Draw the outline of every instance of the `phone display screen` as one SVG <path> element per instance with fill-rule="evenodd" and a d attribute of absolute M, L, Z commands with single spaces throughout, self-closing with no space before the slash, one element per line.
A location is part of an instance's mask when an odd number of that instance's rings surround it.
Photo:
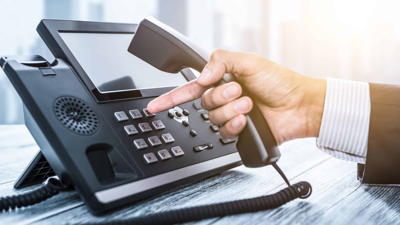
<path fill-rule="evenodd" d="M 131 90 L 178 86 L 186 82 L 185 78 L 181 73 L 175 74 L 166 73 L 155 68 L 128 52 L 127 50 L 134 33 L 99 33 L 67 32 L 59 32 L 61 37 L 80 65 L 92 82 L 101 93 L 108 92 Z"/>

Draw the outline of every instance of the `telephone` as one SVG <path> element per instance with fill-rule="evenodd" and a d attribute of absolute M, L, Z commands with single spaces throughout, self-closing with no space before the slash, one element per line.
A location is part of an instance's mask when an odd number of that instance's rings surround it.
<path fill-rule="evenodd" d="M 52 178 L 44 186 L 53 193 L 36 199 L 41 201 L 69 187 L 75 188 L 93 214 L 98 214 L 162 192 L 179 185 L 195 182 L 239 165 L 243 162 L 246 166 L 255 167 L 271 164 L 283 175 L 275 163 L 280 155 L 274 139 L 258 109 L 251 111 L 246 130 L 240 135 L 239 140 L 222 138 L 218 131 L 219 127 L 209 121 L 207 111 L 203 109 L 198 99 L 157 114 L 151 114 L 146 109 L 147 103 L 156 97 L 196 77 L 188 67 L 200 70 L 204 67 L 207 57 L 177 32 L 153 19 L 145 19 L 140 24 L 110 23 L 44 19 L 38 24 L 37 31 L 55 57 L 51 63 L 40 56 L 16 57 L 3 56 L 0 60 L 0 65 L 24 102 L 25 123 L 41 150 L 16 183 L 15 188 L 42 182 L 55 174 L 59 180 Z M 261 210 L 276 207 L 298 197 L 308 197 L 311 193 L 311 186 L 305 182 L 299 182 L 273 195 L 251 199 L 171 211 L 132 221 L 139 223 L 174 223 L 216 216 Z M 29 204 L 17 196 L 13 201 L 14 206 L 6 205 L 0 200 L 0 211 Z M 204 207 L 214 207 L 214 212 L 205 211 Z"/>

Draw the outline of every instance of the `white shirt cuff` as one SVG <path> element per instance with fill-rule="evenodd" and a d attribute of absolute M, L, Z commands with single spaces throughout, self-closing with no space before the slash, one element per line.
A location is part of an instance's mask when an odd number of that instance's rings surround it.
<path fill-rule="evenodd" d="M 335 157 L 360 163 L 365 163 L 367 150 L 370 114 L 371 108 L 369 88 L 369 84 L 365 82 L 352 81 L 335 79 L 327 79 L 327 85 L 324 109 L 321 124 L 319 135 L 317 139 L 317 146 L 323 151 Z"/>

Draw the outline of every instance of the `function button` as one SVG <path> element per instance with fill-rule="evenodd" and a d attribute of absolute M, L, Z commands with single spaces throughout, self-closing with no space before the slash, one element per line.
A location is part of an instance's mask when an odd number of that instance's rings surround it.
<path fill-rule="evenodd" d="M 157 162 L 158 160 L 155 154 L 153 153 L 147 153 L 143 155 L 144 158 L 147 164 L 149 164 Z"/>
<path fill-rule="evenodd" d="M 114 115 L 116 119 L 118 122 L 127 121 L 129 119 L 127 115 L 124 111 L 117 111 L 119 112 L 114 112 Z"/>
<path fill-rule="evenodd" d="M 210 143 L 208 143 L 206 144 L 198 145 L 193 147 L 193 150 L 196 152 L 200 152 L 204 150 L 212 149 L 213 147 L 214 146 Z"/>
<path fill-rule="evenodd" d="M 178 117 L 182 117 L 182 113 L 178 111 L 175 111 L 175 116 Z"/>
<path fill-rule="evenodd" d="M 220 142 L 225 145 L 228 144 L 234 143 L 236 140 L 235 138 L 220 138 Z"/>
<path fill-rule="evenodd" d="M 124 128 L 125 132 L 129 135 L 133 135 L 138 133 L 138 131 L 134 125 L 128 125 L 124 126 Z"/>
<path fill-rule="evenodd" d="M 168 117 L 172 119 L 176 116 L 175 115 L 173 112 L 169 111 L 168 112 Z"/>
<path fill-rule="evenodd" d="M 195 130 L 191 129 L 190 132 L 189 132 L 192 137 L 193 137 L 197 136 L 197 132 Z"/>
<path fill-rule="evenodd" d="M 148 124 L 150 123 L 144 122 L 143 123 L 139 123 L 138 125 L 141 131 L 144 132 L 148 132 L 152 131 L 152 129 L 150 125 Z"/>
<path fill-rule="evenodd" d="M 133 110 L 129 110 L 129 113 L 132 119 L 138 119 L 143 117 L 141 113 L 138 109 L 131 109 Z"/>
<path fill-rule="evenodd" d="M 201 113 L 201 117 L 205 120 L 209 120 L 209 114 L 207 113 Z"/>
<path fill-rule="evenodd" d="M 180 146 L 175 146 L 171 148 L 171 151 L 175 157 L 181 156 L 184 155 L 184 152 Z"/>
<path fill-rule="evenodd" d="M 166 133 L 161 135 L 162 138 L 165 143 L 171 143 L 175 141 L 175 140 L 171 134 L 170 133 Z"/>
<path fill-rule="evenodd" d="M 141 139 L 136 139 L 133 141 L 135 146 L 136 146 L 136 148 L 140 150 L 140 149 L 144 149 L 148 147 L 148 146 L 144 139 L 140 138 Z"/>
<path fill-rule="evenodd" d="M 152 121 L 152 124 L 155 130 L 160 130 L 165 128 L 165 127 L 164 123 L 160 120 L 154 120 L 156 121 Z"/>
<path fill-rule="evenodd" d="M 212 124 L 211 126 L 210 124 L 210 129 L 214 132 L 218 132 L 219 131 L 219 127 L 216 125 Z"/>
<path fill-rule="evenodd" d="M 186 127 L 190 126 L 189 125 L 189 122 L 185 120 L 182 120 L 182 125 Z"/>
<path fill-rule="evenodd" d="M 182 112 L 184 116 L 189 116 L 190 114 L 189 110 L 185 109 L 184 108 Z"/>
<path fill-rule="evenodd" d="M 169 154 L 168 150 L 164 149 L 159 151 L 158 150 L 158 154 L 161 159 L 164 160 L 170 159 L 172 157 L 170 153 Z"/>
<path fill-rule="evenodd" d="M 196 100 L 192 102 L 194 103 L 192 105 L 194 109 L 199 110 L 202 108 L 201 105 L 201 104 L 200 100 Z"/>
<path fill-rule="evenodd" d="M 153 117 L 156 115 L 152 113 L 151 113 L 146 109 L 148 108 L 144 108 L 143 111 L 144 115 L 147 117 Z"/>
<path fill-rule="evenodd" d="M 161 140 L 156 136 L 150 136 L 152 137 L 148 137 L 148 140 L 152 147 L 153 146 L 157 146 L 162 144 Z"/>

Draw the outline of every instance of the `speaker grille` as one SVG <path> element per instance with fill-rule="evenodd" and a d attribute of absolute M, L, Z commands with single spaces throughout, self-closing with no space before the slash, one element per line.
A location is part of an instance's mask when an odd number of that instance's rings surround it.
<path fill-rule="evenodd" d="M 94 111 L 82 100 L 78 98 L 70 96 L 63 96 L 58 98 L 57 98 L 54 104 L 54 111 L 57 118 L 63 125 L 72 131 L 78 134 L 83 135 L 90 135 L 96 132 L 98 125 L 98 119 Z"/>

